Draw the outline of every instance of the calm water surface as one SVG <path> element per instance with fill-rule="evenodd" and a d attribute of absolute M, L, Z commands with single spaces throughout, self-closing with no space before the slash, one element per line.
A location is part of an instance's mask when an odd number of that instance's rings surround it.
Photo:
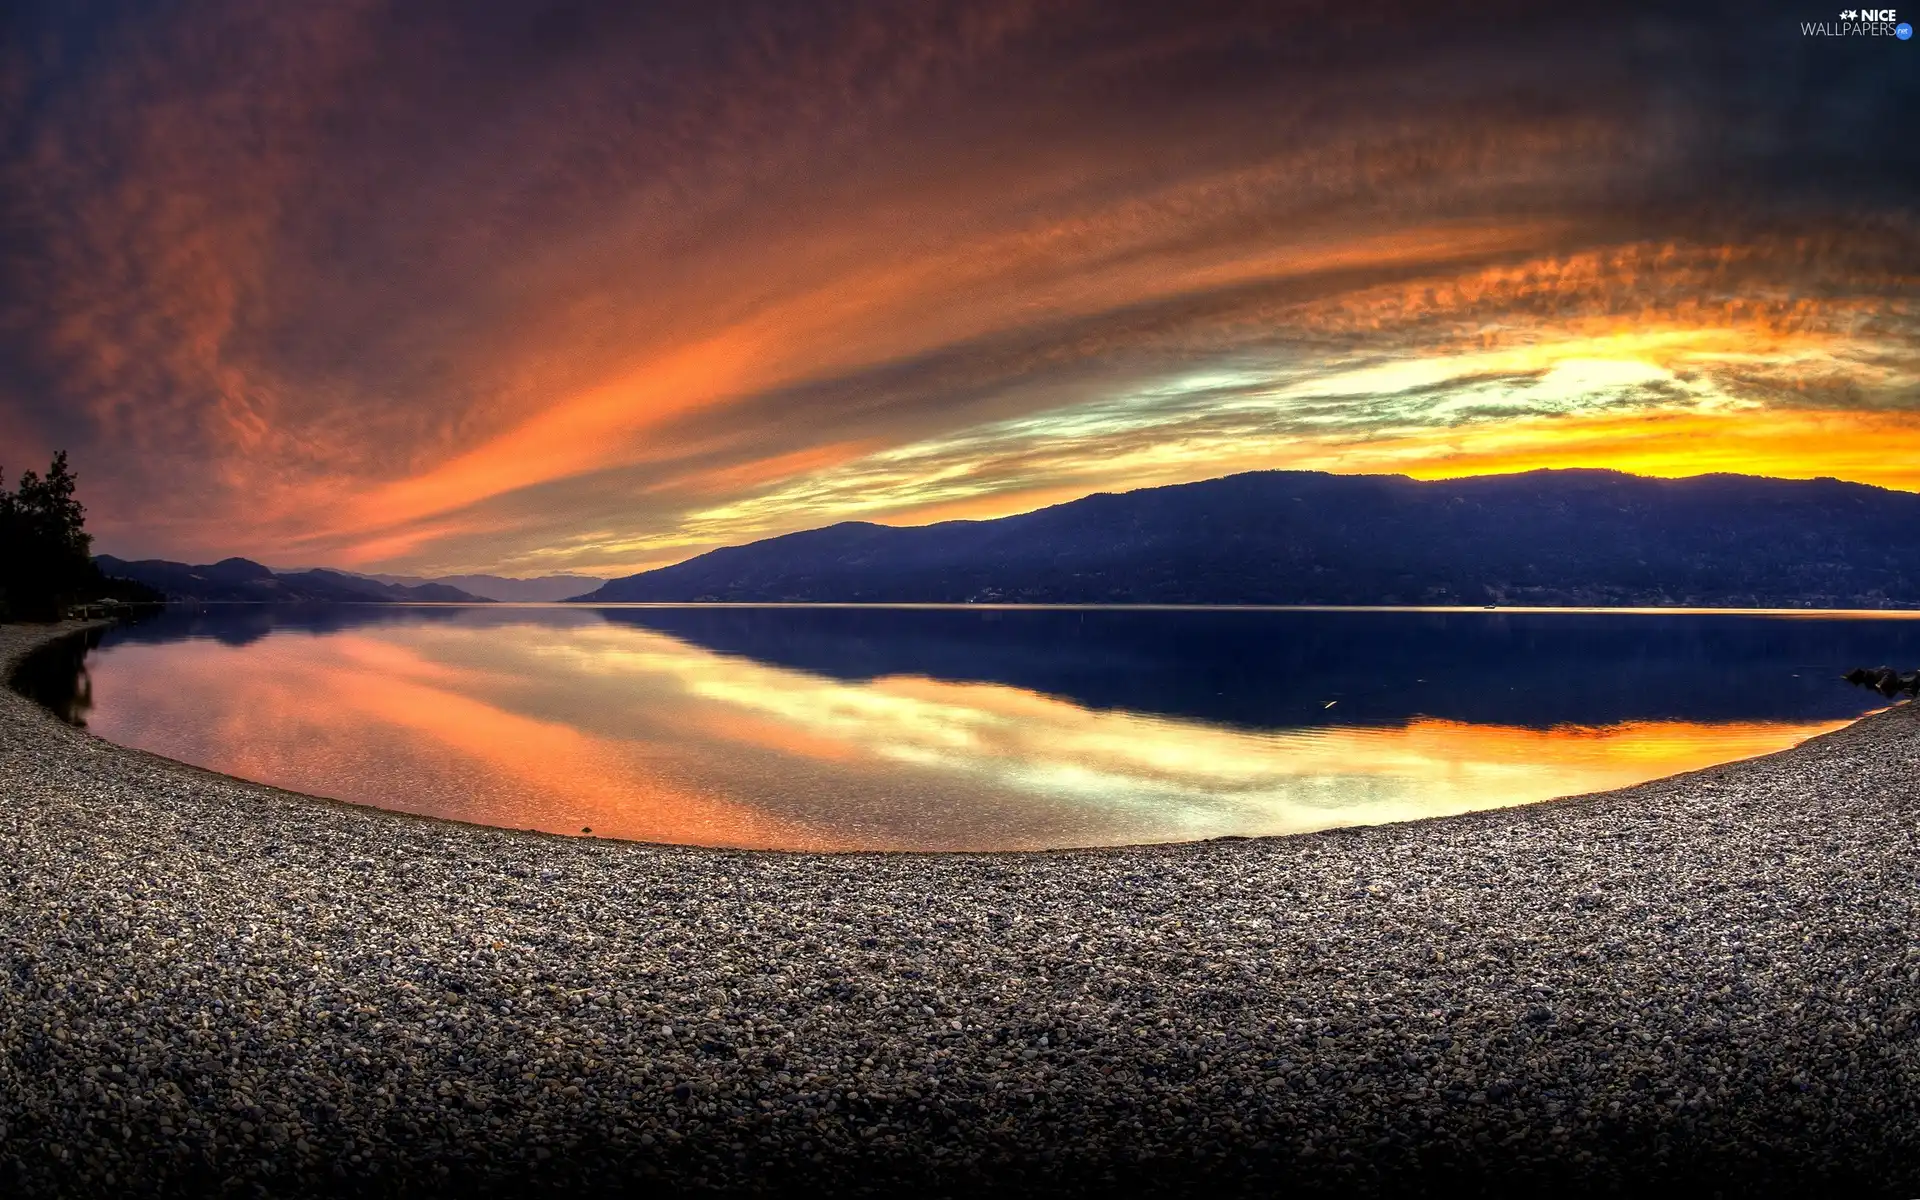
<path fill-rule="evenodd" d="M 209 606 L 111 630 L 56 675 L 54 703 L 105 738 L 234 775 L 341 799 L 487 824 L 656 841 L 749 847 L 955 849 L 1066 847 L 1294 832 L 1503 806 L 1612 787 L 1784 748 L 1884 703 L 1835 679 L 1847 666 L 1920 660 L 1920 621 L 1850 615 L 1082 610 L 506 606 Z"/>

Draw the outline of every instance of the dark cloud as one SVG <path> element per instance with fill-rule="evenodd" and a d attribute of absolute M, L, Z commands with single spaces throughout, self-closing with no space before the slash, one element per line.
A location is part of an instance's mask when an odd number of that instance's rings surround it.
<path fill-rule="evenodd" d="M 765 528 L 923 511 L 966 469 L 981 503 L 1207 471 L 1206 437 L 1314 447 L 1335 433 L 1377 439 L 1552 408 L 1524 379 L 1612 379 L 1555 363 L 1617 353 L 1672 377 L 1633 376 L 1635 404 L 1905 412 L 1913 403 L 1916 154 L 1900 127 L 1920 97 L 1904 44 L 1802 37 L 1793 7 L 1151 3 L 323 3 L 224 2 L 199 5 L 19 3 L 0 23 L 0 464 L 72 449 L 104 544 L 119 551 L 468 567 L 651 560 Z M 1461 367 L 1376 398 L 1342 396 L 1339 380 L 1368 365 L 1447 356 Z M 1141 466 L 1155 439 L 1196 438 L 1190 457 Z M 920 491 L 894 478 L 893 452 L 934 472 Z M 1492 379 L 1514 380 L 1512 403 L 1475 409 Z M 1226 390 L 1178 382 L 1222 373 L 1251 380 Z M 1136 463 L 1134 476 L 1088 474 L 1096 461 Z M 1628 395 L 1595 383 L 1593 408 Z"/>

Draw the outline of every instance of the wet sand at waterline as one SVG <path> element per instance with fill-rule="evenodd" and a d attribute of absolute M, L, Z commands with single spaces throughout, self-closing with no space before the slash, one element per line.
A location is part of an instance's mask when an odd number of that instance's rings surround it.
<path fill-rule="evenodd" d="M 251 1191 L 279 1194 L 618 1190 L 638 1180 L 677 1190 L 1098 1192 L 1151 1186 L 1216 1194 L 1296 1187 L 1367 1191 L 1693 1186 L 1760 1192 L 1845 1187 L 1900 1193 L 1919 1186 L 1919 922 L 1920 718 L 1903 705 L 1779 753 L 1599 795 L 1444 818 L 1277 838 L 1045 853 L 836 855 L 692 849 L 515 832 L 331 803 L 204 771 L 93 738 L 9 691 L 0 701 L 0 1179 L 15 1195 Z M 4 627 L 0 660 L 12 661 L 62 628 Z"/>

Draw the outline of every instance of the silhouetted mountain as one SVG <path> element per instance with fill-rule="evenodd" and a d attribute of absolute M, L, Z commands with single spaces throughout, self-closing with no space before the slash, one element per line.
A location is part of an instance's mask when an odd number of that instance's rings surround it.
<path fill-rule="evenodd" d="M 453 587 L 479 597 L 506 602 L 547 602 L 568 599 L 603 585 L 607 580 L 595 577 L 566 574 L 520 579 L 484 574 L 456 575 L 433 578 L 384 574 L 360 576 L 390 584 L 417 586 L 437 584 Z"/>
<path fill-rule="evenodd" d="M 376 599 L 391 601 L 462 603 L 483 602 L 487 599 L 446 584 L 431 582 L 413 586 L 389 584 L 365 577 L 324 568 L 319 568 L 302 572 L 278 575 L 280 581 L 297 587 L 318 589 L 327 588 L 345 589 Z"/>
<path fill-rule="evenodd" d="M 188 569 L 215 583 L 230 585 L 243 585 L 274 579 L 274 573 L 261 564 L 238 557 L 231 557 L 214 564 Z"/>
<path fill-rule="evenodd" d="M 1831 480 L 1797 481 L 1733 475 L 1656 480 L 1603 470 L 1548 470 L 1424 483 L 1401 476 L 1344 476 L 1313 472 L 1257 472 L 1191 484 L 1099 495 L 1017 516 L 906 528 L 851 522 L 711 552 L 682 563 L 610 582 L 581 601 L 618 601 L 1647 605 L 1888 608 L 1920 606 L 1920 495 Z"/>
<path fill-rule="evenodd" d="M 191 565 L 163 560 L 125 560 L 102 554 L 92 560 L 106 576 L 136 581 L 158 590 L 171 599 L 219 601 L 375 603 L 418 602 L 477 603 L 487 600 L 441 583 L 407 587 L 324 569 L 279 573 L 251 560 L 233 557 L 213 564 Z"/>

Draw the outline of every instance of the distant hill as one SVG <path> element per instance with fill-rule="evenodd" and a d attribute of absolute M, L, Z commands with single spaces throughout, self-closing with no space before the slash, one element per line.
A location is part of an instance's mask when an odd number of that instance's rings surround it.
<path fill-rule="evenodd" d="M 264 565 L 242 558 L 229 558 L 213 564 L 192 565 L 164 560 L 130 561 L 103 554 L 92 560 L 110 578 L 130 579 L 156 589 L 171 599 L 219 601 L 384 603 L 405 602 L 485 602 L 483 598 L 444 584 L 398 585 L 325 569 L 276 573 Z"/>
<path fill-rule="evenodd" d="M 1722 474 L 1669 481 L 1602 470 L 1545 470 L 1422 483 L 1403 476 L 1346 476 L 1312 472 L 1254 472 L 1198 483 L 1090 497 L 1018 516 L 905 528 L 851 522 L 714 551 L 679 564 L 612 581 L 582 601 L 911 602 L 1624 605 L 1920 608 L 1920 495 L 1831 480 L 1798 481 Z"/>
<path fill-rule="evenodd" d="M 437 584 L 453 587 L 483 598 L 507 602 L 547 602 L 567 599 L 602 586 L 606 581 L 602 578 L 565 574 L 519 579 L 482 574 L 427 577 L 375 574 L 360 577 L 391 584 L 414 586 Z"/>

